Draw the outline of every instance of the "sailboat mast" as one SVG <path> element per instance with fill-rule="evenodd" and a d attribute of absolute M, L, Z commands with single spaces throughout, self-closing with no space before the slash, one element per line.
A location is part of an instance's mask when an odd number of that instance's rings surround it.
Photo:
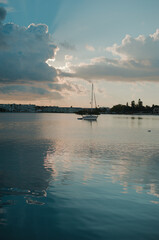
<path fill-rule="evenodd" d="M 95 96 L 95 92 L 94 94 L 94 98 L 95 108 L 97 108 L 96 97 Z"/>
<path fill-rule="evenodd" d="M 92 82 L 92 87 L 91 100 L 91 112 L 93 108 L 93 96 L 94 98 L 93 91 L 93 84 Z"/>

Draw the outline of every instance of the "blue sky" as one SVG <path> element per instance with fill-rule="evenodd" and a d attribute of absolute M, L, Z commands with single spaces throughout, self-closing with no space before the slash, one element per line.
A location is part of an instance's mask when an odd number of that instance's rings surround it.
<path fill-rule="evenodd" d="M 90 97 L 90 82 L 94 82 L 96 93 L 97 103 L 101 106 L 112 106 L 119 103 L 124 104 L 133 100 L 137 101 L 140 97 L 146 105 L 159 104 L 158 90 L 159 86 L 159 73 L 158 69 L 159 65 L 159 33 L 157 30 L 159 27 L 159 13 L 158 15 L 159 4 L 159 0 L 110 0 L 82 0 L 78 1 L 72 0 L 7 0 L 0 0 L 0 6 L 5 8 L 7 12 L 5 19 L 1 19 L 1 26 L 2 36 L 8 49 L 2 45 L 0 55 L 2 64 L 1 69 L 5 70 L 0 77 L 0 100 L 5 103 L 10 102 L 33 103 L 42 105 L 77 106 L 88 106 Z M 6 24 L 12 23 L 12 31 L 8 30 L 11 26 Z M 40 38 L 36 35 L 40 32 Z"/>

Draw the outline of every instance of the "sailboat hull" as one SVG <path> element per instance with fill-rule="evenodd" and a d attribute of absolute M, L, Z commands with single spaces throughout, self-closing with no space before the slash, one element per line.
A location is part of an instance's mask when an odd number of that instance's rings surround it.
<path fill-rule="evenodd" d="M 89 112 L 86 116 L 85 114 L 82 118 L 79 119 L 78 117 L 78 120 L 83 120 L 92 121 L 96 121 L 98 117 L 98 115 L 93 115 L 93 100 L 95 100 L 95 104 L 96 104 L 95 95 L 93 95 L 93 84 L 92 82 L 92 87 L 91 102 L 91 107 L 90 114 Z"/>
<path fill-rule="evenodd" d="M 83 116 L 82 119 L 85 120 L 92 121 L 96 121 L 98 117 L 97 115 L 85 115 L 87 116 Z"/>

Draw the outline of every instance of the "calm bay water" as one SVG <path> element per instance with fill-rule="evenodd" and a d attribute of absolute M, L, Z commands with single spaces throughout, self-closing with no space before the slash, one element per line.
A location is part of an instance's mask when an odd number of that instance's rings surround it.
<path fill-rule="evenodd" d="M 100 115 L 97 122 L 90 122 L 77 120 L 77 116 L 72 114 L 46 114 L 0 113 L 0 239 L 24 239 L 47 239 L 68 240 L 89 239 L 94 240 L 98 239 L 155 240 L 159 240 L 159 116 L 148 116 Z"/>

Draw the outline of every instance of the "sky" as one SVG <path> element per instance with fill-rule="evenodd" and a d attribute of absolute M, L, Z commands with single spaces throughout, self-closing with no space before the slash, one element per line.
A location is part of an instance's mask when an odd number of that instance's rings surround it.
<path fill-rule="evenodd" d="M 101 107 L 112 107 L 113 105 L 131 103 L 132 100 L 138 101 L 139 97 L 145 105 L 159 104 L 159 13 L 158 15 L 159 4 L 159 0 L 81 0 L 79 1 L 71 0 L 0 0 L 0 103 L 15 103 L 58 106 L 90 107 L 91 83 L 93 83 L 95 91 L 97 104 Z"/>

